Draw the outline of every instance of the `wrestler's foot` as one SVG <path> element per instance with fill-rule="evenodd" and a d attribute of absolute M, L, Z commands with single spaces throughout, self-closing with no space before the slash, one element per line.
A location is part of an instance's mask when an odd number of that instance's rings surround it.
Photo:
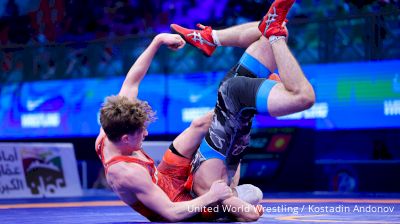
<path fill-rule="evenodd" d="M 186 42 L 197 48 L 203 52 L 203 54 L 210 57 L 215 50 L 217 46 L 214 42 L 214 40 L 212 34 L 212 28 L 209 26 L 204 26 L 200 24 L 196 24 L 198 25 L 196 26 L 200 28 L 200 30 L 187 29 L 176 24 L 171 24 L 170 27 L 173 32 L 178 34 L 184 38 Z"/>
<path fill-rule="evenodd" d="M 287 37 L 288 35 L 287 30 L 282 26 L 285 21 L 288 12 L 292 6 L 294 4 L 295 0 L 274 0 L 276 1 L 272 4 L 267 13 L 260 22 L 258 27 L 262 34 L 263 35 L 268 38 L 271 36 L 283 36 Z"/>

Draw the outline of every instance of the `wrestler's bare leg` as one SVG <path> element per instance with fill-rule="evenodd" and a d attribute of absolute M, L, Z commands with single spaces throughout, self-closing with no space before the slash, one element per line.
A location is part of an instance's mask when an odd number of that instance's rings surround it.
<path fill-rule="evenodd" d="M 290 51 L 284 39 L 278 40 L 271 45 L 265 37 L 261 37 L 260 40 L 251 45 L 246 51 L 246 52 L 254 57 L 272 71 L 278 68 L 281 83 L 276 84 L 271 90 L 270 94 L 268 97 L 268 108 L 270 116 L 282 116 L 297 112 L 310 108 L 315 101 L 315 94 L 313 88 L 305 76 L 297 61 Z"/>
<path fill-rule="evenodd" d="M 218 39 L 220 46 L 238 47 L 246 49 L 252 44 L 258 40 L 262 36 L 258 28 L 259 22 L 251 22 L 238 25 L 223 29 L 213 29 L 214 35 Z M 286 30 L 286 23 L 283 24 Z M 284 39 L 288 40 L 288 36 Z"/>
<path fill-rule="evenodd" d="M 248 22 L 250 23 L 246 23 L 219 30 L 215 30 L 215 32 L 217 36 L 221 46 L 231 46 L 235 47 L 246 48 L 256 41 L 261 37 L 261 33 L 258 29 L 258 22 Z"/>
<path fill-rule="evenodd" d="M 213 114 L 212 110 L 204 115 L 198 118 L 194 119 L 191 123 L 191 125 L 180 134 L 173 140 L 173 144 L 177 151 L 182 155 L 187 158 L 191 159 L 198 148 L 201 142 L 208 130 L 212 120 Z"/>

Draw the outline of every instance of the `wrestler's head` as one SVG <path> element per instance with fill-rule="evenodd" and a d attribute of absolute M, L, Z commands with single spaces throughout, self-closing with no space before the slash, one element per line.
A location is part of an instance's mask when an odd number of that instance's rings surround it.
<path fill-rule="evenodd" d="M 106 98 L 106 100 L 100 110 L 100 122 L 109 140 L 116 143 L 124 143 L 129 145 L 134 148 L 140 148 L 144 137 L 147 136 L 147 125 L 155 120 L 155 114 L 146 101 L 141 101 L 137 99 L 133 100 L 129 100 L 127 97 L 121 96 L 111 96 Z"/>

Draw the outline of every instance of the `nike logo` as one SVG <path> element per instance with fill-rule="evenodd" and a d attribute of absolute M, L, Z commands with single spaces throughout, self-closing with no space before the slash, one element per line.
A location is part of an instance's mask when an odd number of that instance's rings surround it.
<path fill-rule="evenodd" d="M 34 110 L 42 104 L 45 100 L 46 99 L 40 98 L 39 99 L 33 100 L 28 100 L 27 103 L 26 108 L 27 106 L 28 111 L 32 111 Z"/>

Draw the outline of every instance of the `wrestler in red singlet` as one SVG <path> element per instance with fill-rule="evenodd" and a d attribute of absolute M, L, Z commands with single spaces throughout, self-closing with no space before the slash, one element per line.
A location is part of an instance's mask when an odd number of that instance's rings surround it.
<path fill-rule="evenodd" d="M 147 162 L 131 156 L 116 156 L 105 162 L 103 151 L 104 149 L 104 140 L 107 138 L 104 136 L 96 147 L 96 151 L 102 162 L 106 173 L 107 174 L 109 167 L 119 162 L 134 163 L 141 165 L 149 172 L 153 182 L 161 188 L 173 202 L 187 201 L 193 199 L 190 193 L 185 189 L 184 185 L 188 178 L 190 171 L 190 160 L 175 154 L 169 149 L 165 153 L 160 164 L 156 167 L 152 158 L 150 157 L 142 150 L 140 151 L 146 156 Z M 136 211 L 147 218 L 151 221 L 166 221 L 161 216 L 154 212 L 139 201 L 128 206 L 132 207 Z M 202 219 L 198 215 L 195 219 Z"/>

